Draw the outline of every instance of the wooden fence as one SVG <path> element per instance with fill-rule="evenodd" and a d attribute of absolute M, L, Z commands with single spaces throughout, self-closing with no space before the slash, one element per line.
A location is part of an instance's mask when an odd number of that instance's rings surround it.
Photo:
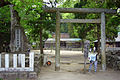
<path fill-rule="evenodd" d="M 9 54 L 7 53 L 3 55 L 1 53 L 0 56 L 0 71 L 34 71 L 34 52 L 30 52 L 28 58 L 28 64 L 30 64 L 26 67 L 25 63 L 26 61 L 26 55 L 24 54 L 11 54 L 13 53 Z M 10 60 L 10 55 L 12 55 L 12 60 Z M 12 64 L 12 67 L 9 65 Z M 2 60 L 3 59 L 5 60 Z"/>

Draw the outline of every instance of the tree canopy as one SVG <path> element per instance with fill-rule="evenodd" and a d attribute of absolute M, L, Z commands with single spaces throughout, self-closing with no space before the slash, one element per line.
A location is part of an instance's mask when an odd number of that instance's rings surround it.
<path fill-rule="evenodd" d="M 61 7 L 67 6 L 68 8 L 73 7 L 74 4 L 75 9 L 76 8 L 101 8 L 114 9 L 118 9 L 120 7 L 119 4 L 120 6 L 120 1 L 118 0 L 113 1 L 109 0 L 75 0 L 77 1 L 72 0 L 68 0 L 64 2 L 66 3 L 62 5 L 59 7 L 63 6 Z M 76 24 L 74 25 L 73 26 L 73 30 L 74 28 L 73 32 L 75 36 L 73 37 L 78 37 L 82 39 L 88 39 L 93 41 L 97 39 L 97 34 L 96 36 L 97 29 L 96 27 L 101 25 L 95 24 Z M 119 25 L 120 19 L 120 13 L 118 13 L 114 15 L 106 14 L 106 39 L 111 40 L 115 39 L 116 36 L 117 38 L 118 28 L 118 27 L 120 24 Z M 74 17 L 72 18 L 79 19 L 96 19 L 100 18 L 100 14 L 89 14 L 75 13 L 77 14 L 72 14 Z M 68 15 L 63 14 L 63 18 L 65 18 L 65 17 L 70 15 L 71 17 L 71 14 L 67 14 Z M 72 5 L 68 4 L 70 2 L 71 4 L 71 2 L 74 3 Z M 94 37 L 91 37 L 92 36 Z"/>
<path fill-rule="evenodd" d="M 2 33 L 3 33 L 8 36 L 8 33 L 10 37 L 10 19 L 11 21 L 10 15 L 10 10 L 8 5 L 13 5 L 15 10 L 17 11 L 20 17 L 20 23 L 25 30 L 27 36 L 31 44 L 32 43 L 34 42 L 41 43 L 39 42 L 40 38 L 40 30 L 42 30 L 42 41 L 44 41 L 51 36 L 52 33 L 55 32 L 55 22 L 56 20 L 55 13 L 47 13 L 43 12 L 42 7 L 50 7 L 69 8 L 101 8 L 114 9 L 118 9 L 120 4 L 120 1 L 118 0 L 79 0 L 48 0 L 48 2 L 44 2 L 43 0 L 1 0 L 0 3 L 0 11 L 1 9 L 0 16 L 0 33 Z M 72 24 L 68 23 L 66 24 L 61 24 L 61 32 L 66 33 L 64 32 L 68 32 L 69 33 L 71 37 L 75 37 L 83 39 L 81 40 L 88 39 L 92 41 L 96 40 L 98 36 L 96 35 L 101 33 L 96 33 L 98 32 L 97 29 L 100 25 L 96 24 Z M 111 40 L 118 36 L 117 35 L 118 31 L 120 31 L 120 26 L 119 21 L 120 23 L 120 13 L 116 13 L 118 14 L 112 15 L 106 14 L 106 38 L 109 40 Z M 80 13 L 75 14 L 69 13 L 62 13 L 61 16 L 62 19 L 95 19 L 100 18 L 100 14 L 84 14 Z M 4 42 L 4 40 L 10 40 L 10 38 L 9 36 L 9 39 L 2 38 Z M 1 37 L 3 36 L 0 34 L 0 38 Z M 8 38 L 7 36 L 6 38 Z M 51 6 L 48 6 L 49 5 Z"/>

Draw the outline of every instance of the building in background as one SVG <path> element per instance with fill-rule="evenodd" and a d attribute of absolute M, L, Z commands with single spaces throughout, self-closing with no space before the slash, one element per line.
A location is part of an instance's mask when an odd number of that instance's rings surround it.
<path fill-rule="evenodd" d="M 110 41 L 106 40 L 106 50 L 119 49 L 120 51 L 120 33 L 119 31 L 118 35 L 117 39 L 116 37 L 114 41 Z M 95 42 L 94 40 L 94 44 L 97 50 L 98 47 L 98 40 L 96 40 Z"/>
<path fill-rule="evenodd" d="M 78 38 L 70 38 L 69 34 L 67 33 L 61 33 L 60 40 L 60 48 L 62 49 L 66 49 L 77 48 L 81 48 L 81 44 L 80 40 L 82 39 Z M 51 48 L 55 49 L 55 34 L 52 35 L 53 38 L 49 38 L 45 41 L 44 48 L 46 49 L 50 49 Z"/>

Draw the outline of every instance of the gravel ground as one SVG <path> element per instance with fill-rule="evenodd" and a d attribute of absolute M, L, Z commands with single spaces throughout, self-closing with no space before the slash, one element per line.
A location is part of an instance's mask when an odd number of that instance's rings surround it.
<path fill-rule="evenodd" d="M 88 73 L 89 64 L 86 65 L 87 69 L 87 70 L 86 74 L 83 73 L 84 71 L 83 72 L 84 68 L 84 60 L 83 53 L 80 51 L 67 51 L 61 50 L 60 55 L 61 53 L 61 58 L 60 71 L 55 71 L 55 63 L 54 65 L 55 59 L 55 53 L 54 49 L 51 53 L 51 50 L 44 50 L 44 55 L 45 53 L 48 57 L 48 61 L 49 59 L 52 63 L 52 65 L 50 66 L 42 67 L 39 75 L 38 76 L 38 80 L 120 80 L 120 71 L 114 71 L 110 69 L 108 69 L 105 71 L 101 71 L 101 68 L 99 63 L 98 66 L 98 71 L 96 73 L 93 71 L 90 73 Z M 89 63 L 89 61 L 86 62 Z"/>

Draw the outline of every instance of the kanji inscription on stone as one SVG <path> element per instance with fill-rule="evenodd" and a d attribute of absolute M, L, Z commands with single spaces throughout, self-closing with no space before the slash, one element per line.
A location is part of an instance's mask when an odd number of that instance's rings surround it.
<path fill-rule="evenodd" d="M 86 58 L 87 59 L 89 51 L 90 41 L 88 40 L 87 39 L 84 43 L 84 58 Z"/>

